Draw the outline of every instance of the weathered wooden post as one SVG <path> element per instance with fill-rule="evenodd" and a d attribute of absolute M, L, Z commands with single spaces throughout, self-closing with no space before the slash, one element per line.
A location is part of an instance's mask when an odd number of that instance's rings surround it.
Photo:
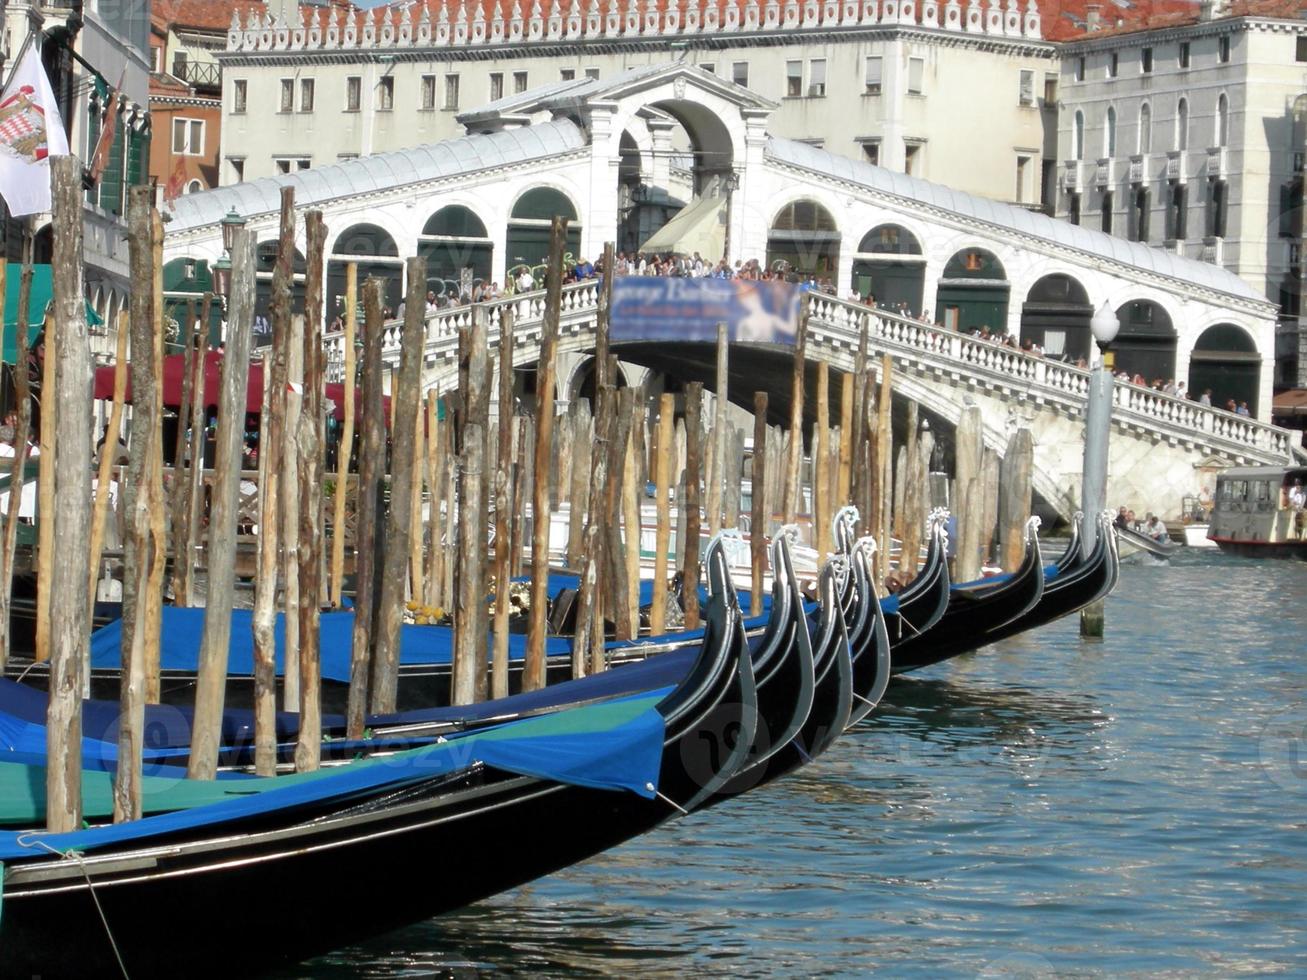
<path fill-rule="evenodd" d="M 750 611 L 752 616 L 760 616 L 763 610 L 763 585 L 767 562 L 766 538 L 768 518 L 766 492 L 767 464 L 767 426 L 768 394 L 764 391 L 756 391 L 754 395 L 754 438 L 751 480 L 751 512 L 750 535 L 751 567 L 751 592 Z"/>
<path fill-rule="evenodd" d="M 377 527 L 381 517 L 380 499 L 385 461 L 385 432 L 382 352 L 383 330 L 383 283 L 370 278 L 363 287 L 365 323 L 363 338 L 362 391 L 362 431 L 359 455 L 355 543 L 355 611 L 351 642 L 350 685 L 347 708 L 347 733 L 350 738 L 361 738 L 364 732 L 372 661 L 373 630 L 379 596 L 379 557 L 377 547 Z"/>
<path fill-rule="evenodd" d="M 327 231 L 321 211 L 311 210 L 305 214 L 307 268 L 303 323 L 303 396 L 295 443 L 299 463 L 298 556 L 299 601 L 296 610 L 287 609 L 287 618 L 297 616 L 300 642 L 300 723 L 294 761 L 297 772 L 311 771 L 319 768 L 322 738 L 320 682 L 321 678 L 319 633 L 321 606 L 320 557 L 323 461 L 323 411 L 324 389 L 322 335 L 324 283 L 324 254 Z"/>
<path fill-rule="evenodd" d="M 892 414 L 892 359 L 888 353 L 882 356 L 880 375 L 880 386 L 876 401 L 877 412 L 876 449 L 879 461 L 879 477 L 878 481 L 879 499 L 876 504 L 879 510 L 878 537 L 883 553 L 886 557 L 884 571 L 888 572 L 888 556 L 891 548 L 893 465 Z"/>
<path fill-rule="evenodd" d="M 623 525 L 626 566 L 627 605 L 630 615 L 630 635 L 620 639 L 634 638 L 639 631 L 641 509 L 640 504 L 643 487 L 640 442 L 644 411 L 638 394 L 632 391 L 630 429 L 623 461 L 622 520 Z"/>
<path fill-rule="evenodd" d="M 410 257 L 406 264 L 407 288 L 399 370 L 392 389 L 391 418 L 392 439 L 390 501 L 382 560 L 379 609 L 373 658 L 371 706 L 374 713 L 389 713 L 395 710 L 398 680 L 400 627 L 402 623 L 406 579 L 405 570 L 409 555 L 412 523 L 412 481 L 416 420 L 412 407 L 420 399 L 422 367 L 425 339 L 426 260 L 422 257 Z M 459 501 L 462 509 L 468 509 L 469 501 L 465 497 Z"/>
<path fill-rule="evenodd" d="M 513 375 L 514 325 L 511 304 L 500 306 L 496 465 L 495 482 L 495 550 L 494 554 L 495 602 L 494 633 L 491 672 L 491 698 L 499 699 L 509 695 L 509 591 L 514 523 L 512 510 L 513 488 L 513 437 L 514 415 Z M 574 496 L 570 504 L 574 518 L 577 506 Z"/>
<path fill-rule="evenodd" d="M 81 827 L 81 746 L 83 679 L 89 653 L 89 607 L 82 592 L 89 531 L 88 501 L 90 486 L 88 456 L 91 446 L 91 363 L 85 311 L 82 241 L 82 166 L 75 156 L 58 156 L 52 160 L 54 346 L 47 345 L 46 357 L 57 365 L 55 396 L 60 404 L 57 445 L 63 450 L 55 458 L 56 507 L 42 514 L 42 521 L 56 524 L 60 544 L 51 567 L 51 661 L 47 723 L 46 825 L 51 832 L 70 832 Z M 141 765 L 139 753 L 133 765 Z"/>
<path fill-rule="evenodd" d="M 813 476 L 812 480 L 814 539 L 819 561 L 824 561 L 831 550 L 831 509 L 829 497 L 830 478 L 829 471 L 830 443 L 829 420 L 829 369 L 826 361 L 819 361 L 817 365 L 815 438 L 813 442 Z"/>
<path fill-rule="evenodd" d="M 604 264 L 597 305 L 596 321 L 595 372 L 595 387 L 596 397 L 600 388 L 606 386 L 616 386 L 616 377 L 609 369 L 612 295 L 615 279 L 615 247 L 613 242 L 605 242 L 603 256 Z"/>
<path fill-rule="evenodd" d="M 427 424 L 429 436 L 426 445 L 426 475 L 430 496 L 426 528 L 426 535 L 429 545 L 426 558 L 425 595 L 421 601 L 433 608 L 442 604 L 444 555 L 441 511 L 445 496 L 445 455 L 449 439 L 446 434 L 449 421 L 440 419 L 440 401 L 437 392 L 433 390 L 427 393 Z"/>
<path fill-rule="evenodd" d="M 591 502 L 584 535 L 583 572 L 577 598 L 578 613 L 574 638 L 573 674 L 578 677 L 585 670 L 585 658 L 588 650 L 591 672 L 603 670 L 604 624 L 603 584 L 606 580 L 606 566 L 615 556 L 606 554 L 607 538 L 605 524 L 608 519 L 609 444 L 612 440 L 614 412 L 611 406 L 614 396 L 613 388 L 605 386 L 596 389 L 594 423 L 595 430 L 592 449 L 593 479 L 590 498 Z"/>
<path fill-rule="evenodd" d="M 188 473 L 186 531 L 182 586 L 179 596 L 182 604 L 189 607 L 194 605 L 195 559 L 202 533 L 201 518 L 204 503 L 205 437 L 207 414 L 207 394 L 206 341 L 213 294 L 205 292 L 202 308 L 202 333 L 198 341 L 201 357 L 195 381 L 191 418 L 191 463 Z M 262 446 L 260 456 L 265 456 L 267 447 Z"/>
<path fill-rule="evenodd" d="M 716 341 L 716 377 L 713 434 L 713 448 L 706 495 L 707 501 L 707 515 L 710 535 L 714 535 L 722 528 L 722 507 L 726 467 L 728 386 L 729 382 L 729 344 L 726 324 L 718 322 Z"/>
<path fill-rule="evenodd" d="M 584 534 L 591 495 L 593 424 L 590 408 L 583 399 L 572 403 L 570 410 L 573 433 L 572 438 L 573 450 L 569 497 L 569 525 L 567 563 L 569 567 L 577 567 L 584 552 Z"/>
<path fill-rule="evenodd" d="M 471 704 L 486 697 L 486 684 L 485 525 L 485 498 L 482 485 L 486 474 L 486 430 L 488 422 L 489 392 L 487 382 L 488 355 L 484 307 L 476 307 L 472 325 L 461 347 L 461 357 L 466 357 L 468 385 L 463 395 L 461 474 L 458 514 L 459 531 L 457 603 L 454 618 L 454 664 L 451 692 L 452 704 Z M 547 461 L 537 472 L 542 476 L 548 473 Z"/>
<path fill-rule="evenodd" d="M 603 528 L 605 533 L 605 569 L 608 581 L 603 585 L 606 607 L 610 609 L 615 635 L 618 640 L 630 639 L 634 635 L 633 620 L 635 613 L 630 604 L 628 550 L 620 530 L 624 496 L 627 447 L 631 434 L 636 394 L 631 388 L 621 388 L 610 402 L 615 404 L 611 426 L 606 470 L 607 481 Z"/>
<path fill-rule="evenodd" d="M 275 629 L 278 588 L 279 531 L 277 518 L 280 467 L 267 450 L 259 454 L 259 532 L 256 544 L 255 596 L 252 617 L 254 677 L 255 755 L 256 774 L 264 776 L 275 776 L 277 763 L 275 722 L 276 706 Z M 266 358 L 263 363 L 264 398 L 261 413 L 260 431 L 265 450 L 280 438 L 282 402 L 274 397 L 276 371 Z"/>
<path fill-rule="evenodd" d="M 549 475 L 554 419 L 556 351 L 561 311 L 562 264 L 567 224 L 567 219 L 555 216 L 552 223 L 548 259 L 548 271 L 539 363 L 537 370 L 532 510 L 532 564 L 527 642 L 522 684 L 524 692 L 539 689 L 546 684 L 545 644 L 547 629 L 547 603 L 549 564 L 549 537 L 551 518 L 549 506 Z"/>
<path fill-rule="evenodd" d="M 1021 565 L 1025 550 L 1025 526 L 1029 519 L 1032 499 L 1033 439 L 1030 428 L 1022 424 L 1011 435 L 1000 467 L 1000 544 L 1001 564 L 1005 571 L 1013 572 Z"/>
<path fill-rule="evenodd" d="M 852 473 L 854 390 L 857 384 L 854 377 L 846 373 L 841 375 L 841 393 L 838 458 L 838 468 L 836 506 L 842 507 L 852 503 Z"/>
<path fill-rule="evenodd" d="M 683 599 L 685 615 L 685 629 L 698 629 L 700 619 L 698 598 L 700 527 L 700 472 L 702 457 L 702 434 L 700 417 L 703 387 L 698 381 L 686 385 L 685 398 L 686 458 L 684 499 L 678 503 L 685 513 L 685 535 L 681 542 L 682 559 Z"/>
<path fill-rule="evenodd" d="M 18 419 L 14 439 L 15 452 L 10 469 L 10 488 L 21 488 L 25 482 L 31 414 L 30 383 L 28 372 L 28 337 L 30 322 L 30 298 L 33 273 L 31 257 L 32 243 L 29 218 L 23 220 L 23 262 L 20 280 L 14 380 Z M 3 568 L 0 572 L 0 667 L 7 661 L 10 652 L 12 583 L 21 506 L 21 490 L 11 490 L 8 509 L 5 515 L 3 543 Z M 125 319 L 124 314 L 120 319 L 120 330 Z"/>
<path fill-rule="evenodd" d="M 223 358 L 210 527 L 208 591 L 196 692 L 194 730 L 187 774 L 192 778 L 213 779 L 216 769 L 226 680 L 233 602 L 242 436 L 248 383 L 249 353 L 255 302 L 255 245 L 252 233 L 239 229 L 233 246 L 227 350 Z"/>
<path fill-rule="evenodd" d="M 663 393 L 659 400 L 657 447 L 654 470 L 656 523 L 655 532 L 655 549 L 650 612 L 650 634 L 656 636 L 665 632 L 665 621 L 668 578 L 668 553 L 670 533 L 670 512 L 671 470 L 674 451 L 674 424 L 675 400 L 674 395 Z"/>
<path fill-rule="evenodd" d="M 869 319 L 865 313 L 859 316 L 859 341 L 852 375 L 846 378 L 846 383 L 851 389 L 852 403 L 850 420 L 848 424 L 852 458 L 848 492 L 850 501 L 860 509 L 859 533 L 875 533 L 878 523 L 865 502 L 871 500 L 870 485 L 874 485 L 874 474 L 868 467 L 871 440 L 875 437 L 868 431 L 866 402 L 872 381 L 868 372 L 868 348 Z M 888 551 L 888 541 L 883 545 Z"/>
<path fill-rule="evenodd" d="M 344 331 L 344 391 L 343 422 L 337 452 L 336 486 L 333 498 L 333 507 L 330 599 L 332 607 L 339 608 L 342 604 L 344 568 L 346 509 L 350 459 L 353 451 L 357 392 L 357 373 L 355 343 L 357 316 L 357 264 L 350 261 L 345 267 L 346 281 Z"/>
<path fill-rule="evenodd" d="M 806 348 L 809 314 L 809 293 L 804 293 L 796 334 L 791 389 L 788 459 L 782 491 L 783 524 L 793 524 L 801 507 L 800 469 L 803 447 L 803 419 Z"/>
<path fill-rule="evenodd" d="M 982 476 L 981 469 L 984 454 L 981 410 L 973 404 L 964 408 L 955 433 L 955 471 L 956 497 L 952 509 L 957 519 L 957 534 L 955 566 L 955 576 L 958 581 L 966 582 L 978 579 L 981 573 L 983 543 L 981 537 L 983 522 Z"/>
<path fill-rule="evenodd" d="M 178 432 L 173 467 L 172 503 L 173 523 L 172 531 L 173 571 L 171 586 L 175 605 L 190 606 L 192 553 L 189 546 L 191 539 L 191 495 L 194 485 L 192 476 L 197 466 L 203 466 L 194 456 L 202 433 L 190 426 L 195 404 L 203 400 L 205 356 L 205 333 L 210 306 L 206 299 L 203 305 L 203 320 L 197 319 L 193 303 L 188 303 L 188 330 L 184 363 L 182 402 L 177 415 Z M 107 428 L 104 445 L 108 448 L 117 437 L 117 428 L 110 432 Z"/>
<path fill-rule="evenodd" d="M 109 418 L 105 428 L 103 446 L 98 468 L 96 490 L 90 535 L 88 587 L 88 608 L 94 608 L 97 584 L 99 579 L 105 524 L 107 518 L 108 502 L 125 398 L 128 367 L 127 358 L 127 315 L 120 314 L 116 341 L 113 394 Z M 11 482 L 11 506 L 21 499 L 21 482 Z M 19 447 L 15 444 L 15 452 L 19 453 Z M 0 652 L 0 666 L 4 662 Z"/>

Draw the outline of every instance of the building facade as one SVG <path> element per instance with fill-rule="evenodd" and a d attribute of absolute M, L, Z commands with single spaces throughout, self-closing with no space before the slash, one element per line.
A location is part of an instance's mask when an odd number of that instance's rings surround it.
<path fill-rule="evenodd" d="M 1307 387 L 1307 331 L 1301 328 L 1302 179 L 1305 142 L 1301 101 L 1307 86 L 1307 21 L 1301 20 L 1296 3 L 1245 3 L 1223 7 L 1207 2 L 1183 12 L 1104 23 L 1092 18 L 1082 38 L 1062 45 L 1058 157 L 1061 161 L 1057 214 L 1066 220 L 1217 265 L 1236 273 L 1279 307 L 1276 387 Z"/>
<path fill-rule="evenodd" d="M 776 102 L 772 131 L 838 153 L 1004 201 L 1039 207 L 1053 187 L 1052 109 L 1057 81 L 1056 46 L 1043 38 L 1040 9 L 1034 1 L 932 0 L 734 0 L 725 4 L 609 2 L 463 5 L 431 0 L 364 12 L 300 5 L 274 21 L 271 16 L 233 21 L 220 61 L 223 67 L 223 183 L 282 174 L 462 135 L 459 113 L 570 79 L 611 79 L 632 68 L 679 59 Z"/>

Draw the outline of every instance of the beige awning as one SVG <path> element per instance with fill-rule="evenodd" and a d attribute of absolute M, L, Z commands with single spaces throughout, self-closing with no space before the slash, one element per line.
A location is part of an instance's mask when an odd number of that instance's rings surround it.
<path fill-rule="evenodd" d="M 641 251 L 663 254 L 670 253 L 692 255 L 696 252 L 707 261 L 716 262 L 725 253 L 725 227 L 727 198 L 723 196 L 709 196 L 697 199 L 673 216 L 670 221 L 643 243 Z"/>

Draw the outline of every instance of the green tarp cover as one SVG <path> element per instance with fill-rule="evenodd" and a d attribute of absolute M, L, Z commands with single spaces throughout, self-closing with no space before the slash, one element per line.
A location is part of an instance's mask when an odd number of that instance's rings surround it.
<path fill-rule="evenodd" d="M 17 349 L 16 328 L 18 319 L 19 299 L 22 266 L 15 263 L 8 266 L 5 289 L 3 358 L 6 363 L 14 363 Z M 29 345 L 39 333 L 46 310 L 52 298 L 52 279 L 51 266 L 47 264 L 34 264 L 29 309 Z M 103 324 L 103 320 L 88 303 L 85 310 L 89 325 L 98 326 Z"/>

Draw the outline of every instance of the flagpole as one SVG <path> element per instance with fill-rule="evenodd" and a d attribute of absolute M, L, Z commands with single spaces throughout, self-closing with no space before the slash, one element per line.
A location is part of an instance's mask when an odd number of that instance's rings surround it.
<path fill-rule="evenodd" d="M 29 31 L 25 37 L 16 56 L 10 61 L 8 71 L 5 76 L 3 86 L 0 86 L 0 91 L 7 90 L 12 82 L 13 77 L 22 61 L 23 57 L 37 32 L 35 31 Z"/>

